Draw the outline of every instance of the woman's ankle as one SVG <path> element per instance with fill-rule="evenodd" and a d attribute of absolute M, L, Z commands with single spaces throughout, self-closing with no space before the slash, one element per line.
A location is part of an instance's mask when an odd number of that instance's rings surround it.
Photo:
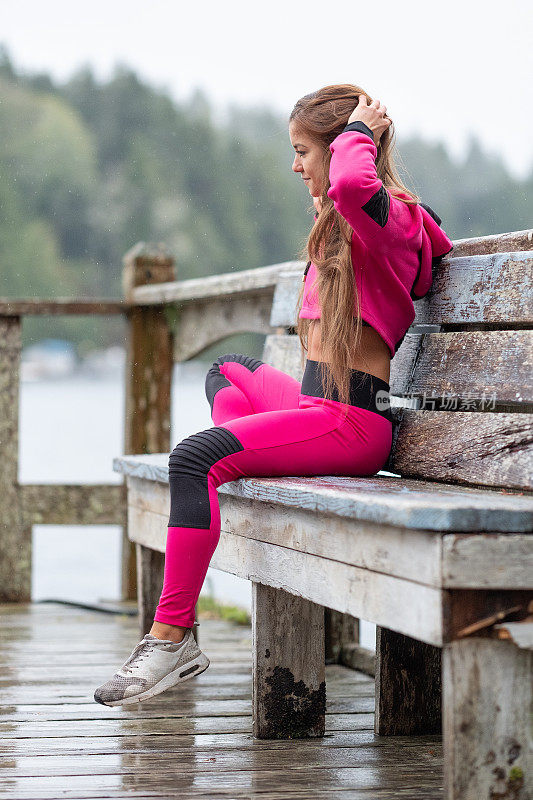
<path fill-rule="evenodd" d="M 177 643 L 183 640 L 183 639 L 189 629 L 190 628 L 154 621 L 150 633 L 157 638 L 170 640 Z"/>

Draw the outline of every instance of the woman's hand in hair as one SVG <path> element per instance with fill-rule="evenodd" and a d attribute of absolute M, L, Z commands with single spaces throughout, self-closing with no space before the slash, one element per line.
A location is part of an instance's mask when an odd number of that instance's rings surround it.
<path fill-rule="evenodd" d="M 374 99 L 369 105 L 367 99 L 363 93 L 358 96 L 358 103 L 348 120 L 347 125 L 357 120 L 361 121 L 368 126 L 373 133 L 375 144 L 377 144 L 382 134 L 390 125 L 392 121 L 386 117 L 386 107 L 378 99 Z"/>

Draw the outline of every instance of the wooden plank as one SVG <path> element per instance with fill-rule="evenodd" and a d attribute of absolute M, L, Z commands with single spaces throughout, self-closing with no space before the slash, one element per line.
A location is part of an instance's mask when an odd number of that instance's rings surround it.
<path fill-rule="evenodd" d="M 437 734 L 441 732 L 441 649 L 379 626 L 376 631 L 376 680 L 375 733 L 383 736 Z"/>
<path fill-rule="evenodd" d="M 0 297 L 0 316 L 13 316 L 52 315 L 112 315 L 125 313 L 127 306 L 123 301 L 112 301 L 105 298 L 94 298 L 86 299 L 63 297 L 59 297 L 51 299 L 35 298 L 25 298 L 13 299 Z"/>
<path fill-rule="evenodd" d="M 446 557 L 442 552 L 442 538 L 439 533 L 392 526 L 371 524 L 328 515 L 321 515 L 300 509 L 286 509 L 241 498 L 229 498 L 220 493 L 220 502 L 222 527 L 227 532 L 331 559 L 435 587 L 476 588 L 530 588 L 533 571 L 533 536 L 526 534 L 450 534 L 446 536 L 447 544 Z"/>
<path fill-rule="evenodd" d="M 218 489 L 219 493 L 242 497 L 292 508 L 301 508 L 315 512 L 382 524 L 388 524 L 424 530 L 464 532 L 474 531 L 503 532 L 530 532 L 533 528 L 533 500 L 531 496 L 457 485 L 383 475 L 368 478 L 337 476 L 256 478 L 243 478 L 223 484 Z M 168 453 L 143 456 L 126 456 L 114 459 L 114 469 L 128 476 L 127 480 L 142 479 L 168 484 Z M 426 415 L 433 412 L 419 412 Z"/>
<path fill-rule="evenodd" d="M 419 477 L 436 481 L 454 481 L 496 488 L 533 490 L 533 414 L 517 413 L 491 413 L 460 411 L 416 411 L 405 409 L 400 431 L 390 458 L 391 469 L 405 477 Z M 525 499 L 513 494 L 513 502 Z M 435 496 L 439 495 L 440 488 L 435 487 Z M 531 521 L 525 530 L 532 530 Z"/>
<path fill-rule="evenodd" d="M 94 776 L 90 779 L 90 792 L 87 796 L 87 776 L 70 776 L 66 787 L 64 777 L 20 777 L 12 782 L 2 800 L 55 800 L 59 797 L 69 800 L 92 798 L 146 798 L 179 797 L 185 800 L 189 798 L 224 797 L 233 800 L 249 800 L 251 792 L 263 800 L 314 800 L 318 797 L 332 797 L 338 800 L 436 800 L 439 796 L 439 780 L 435 777 L 434 758 L 422 770 L 420 764 L 374 764 L 370 766 L 318 767 L 303 765 L 297 769 L 224 769 L 196 761 L 191 757 L 188 763 L 176 766 L 165 764 L 156 772 L 135 772 L 121 776 L 113 774 Z M 191 769 L 191 762 L 197 769 Z"/>
<path fill-rule="evenodd" d="M 495 588 L 507 589 L 530 588 L 533 571 L 533 536 L 525 534 L 448 534 L 442 538 L 436 533 L 360 523 L 356 520 L 337 519 L 331 515 L 321 516 L 299 509 L 279 508 L 266 503 L 256 503 L 245 498 L 231 498 L 220 495 L 221 527 L 227 533 L 241 536 L 357 566 L 436 587 L 472 589 Z M 135 541 L 163 552 L 168 499 L 164 485 L 146 481 L 136 481 L 135 488 L 130 490 L 131 527 Z"/>
<path fill-rule="evenodd" d="M 437 646 L 442 646 L 442 625 L 441 592 L 433 588 L 363 569 L 239 536 L 222 533 L 210 566 L 274 588 L 278 588 L 313 602 L 390 628 Z M 405 609 L 400 618 L 397 612 L 398 608 Z"/>
<path fill-rule="evenodd" d="M 168 281 L 152 285 L 137 286 L 128 299 L 134 305 L 155 305 L 167 303 L 182 303 L 225 296 L 244 295 L 249 292 L 256 293 L 261 290 L 272 291 L 277 282 L 280 272 L 299 266 L 300 262 L 289 261 L 281 263 L 247 270 L 243 270 L 180 281 Z"/>
<path fill-rule="evenodd" d="M 485 533 L 475 536 L 460 534 L 445 534 L 442 539 L 442 585 L 451 588 L 479 588 L 524 589 L 531 588 L 533 571 L 533 536 L 525 534 L 509 534 Z"/>
<path fill-rule="evenodd" d="M 422 398 L 422 407 L 431 410 L 435 405 L 435 397 L 444 411 L 467 411 L 472 410 L 491 411 L 503 404 L 521 405 L 533 402 L 533 392 L 531 378 L 533 367 L 533 331 L 507 331 L 487 331 L 430 333 L 420 338 L 420 346 L 413 375 L 407 390 L 409 396 Z"/>
<path fill-rule="evenodd" d="M 337 518 L 332 515 L 320 515 L 304 509 L 279 506 L 268 503 L 260 503 L 248 498 L 234 497 L 219 493 L 221 526 L 224 531 L 264 542 L 393 575 L 437 587 L 441 585 L 441 552 L 440 536 L 430 531 L 414 531 L 407 528 L 361 522 L 355 519 Z M 129 492 L 130 529 L 133 541 L 164 553 L 169 502 L 168 488 L 164 484 L 129 478 L 131 482 Z"/>
<path fill-rule="evenodd" d="M 109 670 L 117 667 L 117 661 L 124 655 L 124 660 L 133 648 L 133 637 L 129 650 L 125 647 L 119 655 L 107 652 L 100 655 L 100 660 L 87 663 L 88 659 L 71 657 L 67 662 L 41 657 L 39 666 L 26 666 L 20 652 L 14 657 L 3 662 L 2 666 L 16 666 L 16 678 L 11 675 L 0 680 L 0 688 L 5 689 L 15 685 L 23 685 L 31 686 L 45 682 L 50 685 L 57 684 L 78 684 L 93 681 L 96 674 L 105 676 Z M 247 657 L 230 663 L 221 662 L 208 669 L 201 686 L 243 686 L 250 683 L 250 666 L 251 658 Z M 368 692 L 368 687 L 373 686 L 371 682 L 365 681 L 360 683 Z M 214 647 L 212 641 L 209 647 Z"/>
<path fill-rule="evenodd" d="M 56 737 L 62 737 L 67 741 L 73 737 L 132 737 L 135 743 L 140 737 L 151 736 L 156 747 L 160 736 L 209 736 L 219 733 L 246 733 L 251 740 L 252 734 L 252 705 L 250 700 L 242 713 L 233 715 L 216 713 L 220 712 L 220 708 L 214 709 L 212 714 L 196 715 L 196 709 L 190 714 L 186 715 L 167 717 L 165 713 L 144 718 L 144 711 L 139 711 L 137 715 L 111 712 L 104 717 L 80 715 L 61 719 L 43 719 L 36 713 L 30 718 L 19 721 L 0 722 L 0 737 L 10 745 L 12 741 Z M 327 731 L 373 731 L 374 713 L 357 712 L 357 705 L 353 702 L 349 712 L 326 714 Z"/>
<path fill-rule="evenodd" d="M 527 799 L 533 791 L 533 773 L 531 769 L 531 721 L 533 652 L 519 649 L 512 642 L 475 637 L 445 645 L 443 656 L 444 792 L 445 800 L 477 800 L 491 797 Z"/>
<path fill-rule="evenodd" d="M 342 517 L 425 530 L 466 532 L 473 531 L 532 531 L 532 498 L 514 493 L 503 493 L 443 483 L 437 485 L 431 481 L 417 481 L 385 475 L 381 477 L 363 478 L 336 476 L 269 478 L 244 478 L 224 484 L 219 488 L 219 493 L 292 507 L 301 507 L 320 514 L 329 513 Z"/>
<path fill-rule="evenodd" d="M 454 246 L 453 251 L 454 256 L 464 256 L 482 254 L 533 250 L 533 229 L 528 229 L 524 230 L 494 234 L 478 237 L 472 237 L 454 240 Z"/>
<path fill-rule="evenodd" d="M 32 777 L 44 777 L 78 775 L 103 775 L 107 774 L 126 775 L 134 770 L 139 776 L 160 770 L 163 765 L 163 760 L 158 752 L 129 753 L 121 751 L 121 764 L 116 764 L 116 757 L 111 754 L 100 754 L 91 770 L 91 759 L 82 756 L 72 757 L 57 755 L 20 757 L 13 772 L 15 778 Z M 235 769 L 261 771 L 269 769 L 282 771 L 302 768 L 306 760 L 306 750 L 303 742 L 290 742 L 283 748 L 271 748 L 266 746 L 243 749 L 241 753 L 212 746 L 210 752 L 198 750 L 198 759 L 205 773 Z M 373 765 L 390 766 L 398 756 L 398 750 L 373 747 L 334 747 L 330 745 L 325 751 L 317 748 L 313 751 L 315 769 L 326 768 L 332 769 Z M 191 756 L 190 747 L 177 747 L 166 754 L 176 771 L 187 766 Z M 415 746 L 402 749 L 401 755 L 404 766 L 414 767 L 417 761 L 420 768 L 422 759 Z M 426 764 L 421 768 L 421 772 L 428 769 L 430 760 L 438 763 L 437 758 L 430 759 L 426 749 Z"/>
<path fill-rule="evenodd" d="M 253 724 L 253 736 L 262 739 L 292 739 L 322 737 L 325 732 L 326 694 L 324 648 L 324 608 L 282 590 L 252 582 L 252 597 L 253 676 L 252 680 Z"/>
<path fill-rule="evenodd" d="M 1 447 L 0 470 L 0 600 L 20 601 L 29 600 L 31 592 L 31 526 L 27 525 L 22 518 L 18 482 L 18 462 L 19 380 L 21 349 L 21 320 L 19 316 L 9 317 L 0 317 L 0 437 Z"/>
<path fill-rule="evenodd" d="M 103 524 L 124 525 L 127 513 L 125 484 L 20 484 L 20 490 L 23 516 L 26 525 L 39 524 L 65 524 L 76 525 Z"/>
<path fill-rule="evenodd" d="M 125 659 L 133 648 L 125 649 L 119 655 L 112 654 L 107 661 L 82 668 L 78 665 L 56 666 L 47 674 L 45 669 L 33 670 L 28 674 L 18 663 L 24 661 L 20 656 L 11 660 L 10 665 L 16 672 L 16 676 L 2 681 L 0 687 L 5 692 L 15 686 L 24 686 L 31 690 L 38 689 L 44 683 L 55 689 L 61 687 L 61 680 L 68 687 L 76 690 L 100 677 L 105 678 L 109 670 L 117 667 L 117 660 Z M 210 639 L 206 647 L 220 659 L 216 664 L 216 668 L 200 683 L 195 683 L 195 697 L 201 699 L 211 696 L 218 699 L 247 696 L 251 690 L 250 659 L 235 661 L 225 661 L 226 652 L 218 649 Z M 331 687 L 336 689 L 339 699 L 344 696 L 374 698 L 374 684 L 369 676 L 363 675 L 354 677 L 343 675 L 342 679 L 337 675 L 330 673 Z M 27 705 L 17 706 L 16 717 L 28 708 L 29 701 Z M 5 719 L 10 719 L 13 715 L 6 710 Z"/>
<path fill-rule="evenodd" d="M 148 732 L 134 737 L 130 741 L 120 736 L 88 736 L 33 738 L 23 741 L 11 738 L 8 746 L 4 746 L 0 751 L 2 757 L 14 756 L 30 757 L 52 755 L 78 755 L 95 756 L 118 751 L 128 754 L 154 752 L 154 736 Z M 291 753 L 300 753 L 304 757 L 309 755 L 309 745 L 321 745 L 320 750 L 356 747 L 366 751 L 394 751 L 400 753 L 407 749 L 416 750 L 424 756 L 431 750 L 440 750 L 440 737 L 433 736 L 407 737 L 376 737 L 373 731 L 342 731 L 332 730 L 319 742 L 293 740 L 290 744 Z M 287 742 L 282 740 L 253 740 L 249 734 L 237 732 L 228 733 L 220 732 L 196 737 L 188 735 L 159 734 L 157 740 L 157 751 L 164 754 L 182 753 L 193 746 L 198 753 L 204 753 L 213 748 L 227 753 L 231 751 L 280 752 L 287 748 Z"/>
<path fill-rule="evenodd" d="M 506 326 L 517 324 L 531 327 L 533 320 L 533 255 L 531 251 L 519 252 L 499 252 L 491 254 L 445 258 L 435 271 L 433 284 L 424 304 L 417 304 L 415 321 L 440 325 L 495 324 Z"/>

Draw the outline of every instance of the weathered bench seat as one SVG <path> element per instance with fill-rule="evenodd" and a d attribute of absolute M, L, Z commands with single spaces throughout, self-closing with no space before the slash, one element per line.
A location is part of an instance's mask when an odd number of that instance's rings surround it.
<path fill-rule="evenodd" d="M 456 633 L 453 619 L 444 618 L 443 590 L 493 588 L 506 589 L 527 588 L 533 573 L 533 554 L 527 534 L 533 527 L 533 498 L 500 492 L 380 475 L 371 478 L 325 477 L 243 478 L 220 486 L 221 537 L 210 566 L 267 586 L 272 586 L 439 647 Z M 127 476 L 130 537 L 141 546 L 164 553 L 169 509 L 168 454 L 116 457 L 113 468 Z"/>

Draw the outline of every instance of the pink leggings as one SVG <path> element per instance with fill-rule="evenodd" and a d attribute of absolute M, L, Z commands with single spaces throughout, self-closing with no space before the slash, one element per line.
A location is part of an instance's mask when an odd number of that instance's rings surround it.
<path fill-rule="evenodd" d="M 219 540 L 221 525 L 217 486 L 244 476 L 308 476 L 327 475 L 372 476 L 386 465 L 392 443 L 392 419 L 389 402 L 389 384 L 378 377 L 352 369 L 349 405 L 325 399 L 318 361 L 307 360 L 302 384 L 284 372 L 257 359 L 241 354 L 228 354 L 218 358 L 206 374 L 205 389 L 215 426 L 185 438 L 177 445 L 169 456 L 170 511 L 167 536 L 163 590 L 154 619 L 159 622 L 191 628 L 195 619 L 195 607 L 211 559 Z"/>

